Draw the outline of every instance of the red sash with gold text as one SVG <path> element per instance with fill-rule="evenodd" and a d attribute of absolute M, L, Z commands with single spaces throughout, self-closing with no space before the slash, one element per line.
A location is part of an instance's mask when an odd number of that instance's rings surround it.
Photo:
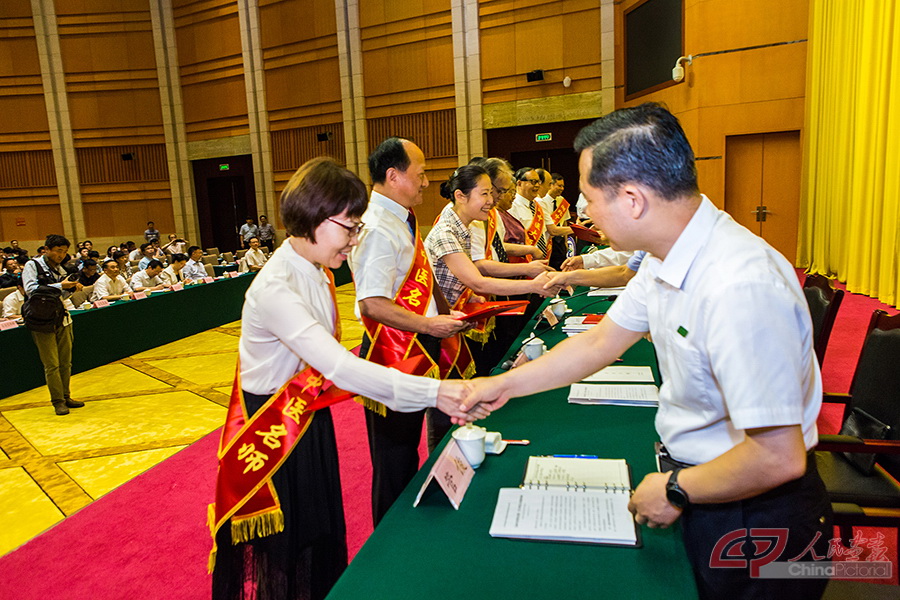
<path fill-rule="evenodd" d="M 558 225 L 562 223 L 563 215 L 568 216 L 569 209 L 570 205 L 564 198 L 560 198 L 560 202 L 554 211 L 551 215 L 553 222 Z"/>
<path fill-rule="evenodd" d="M 279 388 L 253 416 L 249 418 L 244 399 L 238 362 L 225 424 L 223 428 L 218 451 L 219 465 L 217 476 L 215 503 L 209 505 L 208 519 L 213 541 L 209 564 L 210 572 L 214 566 L 217 548 L 215 541 L 217 531 L 230 519 L 232 542 L 237 543 L 281 532 L 284 527 L 284 516 L 271 477 L 282 465 L 306 431 L 315 411 L 355 396 L 336 387 L 311 366 L 302 370 Z M 329 269 L 324 270 L 329 280 L 333 306 L 334 336 L 340 340 L 340 327 L 333 276 Z"/>

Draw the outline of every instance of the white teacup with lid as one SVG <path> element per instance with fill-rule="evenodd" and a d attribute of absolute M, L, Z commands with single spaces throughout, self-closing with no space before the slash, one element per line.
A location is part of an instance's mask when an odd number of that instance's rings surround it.
<path fill-rule="evenodd" d="M 452 435 L 463 454 L 473 468 L 478 468 L 484 460 L 485 456 L 485 443 L 486 429 L 470 423 L 455 430 Z"/>

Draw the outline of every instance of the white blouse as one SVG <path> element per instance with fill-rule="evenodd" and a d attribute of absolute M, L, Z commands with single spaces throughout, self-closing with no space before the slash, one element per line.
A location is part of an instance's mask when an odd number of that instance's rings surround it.
<path fill-rule="evenodd" d="M 287 239 L 267 261 L 266 268 L 259 271 L 247 292 L 242 313 L 242 333 L 239 346 L 241 366 L 242 387 L 247 392 L 261 395 L 272 394 L 297 372 L 310 365 L 340 388 L 363 395 L 383 403 L 394 411 L 409 412 L 435 406 L 439 385 L 437 380 L 413 376 L 358 358 L 346 349 L 333 337 L 334 307 L 327 277 L 323 271 L 295 252 Z"/>

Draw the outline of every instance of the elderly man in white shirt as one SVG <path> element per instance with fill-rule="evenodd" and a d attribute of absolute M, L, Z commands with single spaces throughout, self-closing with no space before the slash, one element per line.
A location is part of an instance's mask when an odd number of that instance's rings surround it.
<path fill-rule="evenodd" d="M 588 213 L 616 246 L 648 252 L 637 274 L 598 326 L 563 342 L 546 355 L 498 377 L 471 382 L 475 390 L 465 404 L 494 400 L 493 409 L 512 397 L 532 394 L 575 382 L 609 364 L 649 331 L 656 348 L 662 380 L 655 426 L 667 452 L 659 456 L 662 473 L 649 473 L 634 491 L 629 507 L 639 524 L 664 528 L 680 519 L 684 545 L 701 598 L 820 598 L 828 579 L 755 579 L 747 568 L 716 568 L 715 561 L 724 557 L 721 539 L 736 530 L 773 529 L 782 533 L 777 564 L 807 555 L 826 557 L 833 532 L 831 506 L 812 451 L 818 441 L 816 421 L 822 401 L 821 378 L 812 342 L 812 325 L 808 307 L 792 265 L 773 248 L 717 208 L 698 189 L 694 155 L 678 120 L 659 104 L 646 104 L 613 112 L 581 131 L 574 143 L 580 154 L 581 187 L 588 200 Z M 728 556 L 750 562 L 753 543 L 733 545 L 740 554 Z"/>
<path fill-rule="evenodd" d="M 120 274 L 118 265 L 115 260 L 108 260 L 103 263 L 103 274 L 95 283 L 91 299 L 92 303 L 101 300 L 113 301 L 129 297 L 133 294 L 133 290 L 123 276 Z"/>
<path fill-rule="evenodd" d="M 267 258 L 260 248 L 261 243 L 258 237 L 255 236 L 250 238 L 248 242 L 250 247 L 241 260 L 239 266 L 239 271 L 244 272 L 256 272 L 262 269 L 267 260 Z"/>
<path fill-rule="evenodd" d="M 163 271 L 162 263 L 158 260 L 152 258 L 149 262 L 146 268 L 135 273 L 131 279 L 131 287 L 135 292 L 146 291 L 156 291 L 164 289 L 167 286 L 160 276 Z"/>
<path fill-rule="evenodd" d="M 190 257 L 182 271 L 182 275 L 185 279 L 189 279 L 193 281 L 201 280 L 209 275 L 208 274 L 202 262 L 202 249 L 196 246 L 193 246 L 188 249 Z"/>

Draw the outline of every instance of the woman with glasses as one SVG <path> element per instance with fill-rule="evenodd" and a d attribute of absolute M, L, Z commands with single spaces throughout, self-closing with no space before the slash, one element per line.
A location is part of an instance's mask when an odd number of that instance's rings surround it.
<path fill-rule="evenodd" d="M 243 309 L 238 370 L 221 443 L 215 505 L 210 506 L 210 524 L 215 540 L 212 556 L 214 599 L 244 598 L 249 589 L 255 599 L 324 598 L 347 565 L 347 550 L 335 435 L 329 408 L 307 411 L 332 394 L 339 399 L 343 390 L 372 398 L 402 413 L 435 406 L 460 423 L 487 415 L 480 407 L 464 414 L 459 409 L 467 384 L 412 376 L 356 357 L 339 343 L 340 328 L 331 269 L 339 268 L 356 242 L 368 201 L 365 186 L 354 174 L 326 158 L 316 158 L 303 165 L 289 181 L 281 196 L 282 217 L 288 236 L 256 276 L 247 293 Z"/>

